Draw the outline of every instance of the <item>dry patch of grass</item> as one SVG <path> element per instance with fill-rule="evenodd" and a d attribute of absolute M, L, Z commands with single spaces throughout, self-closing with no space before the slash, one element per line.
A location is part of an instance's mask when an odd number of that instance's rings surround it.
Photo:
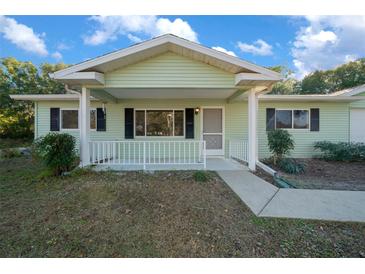
<path fill-rule="evenodd" d="M 365 224 L 342 223 L 260 218 L 255 217 L 215 173 L 209 173 L 205 182 L 195 180 L 196 176 L 193 171 L 168 171 L 151 173 L 135 172 L 124 172 L 120 173 L 106 172 L 78 171 L 69 176 L 59 178 L 39 176 L 44 169 L 38 164 L 25 157 L 0 161 L 0 257 L 7 257 L 357 257 L 365 255 Z"/>

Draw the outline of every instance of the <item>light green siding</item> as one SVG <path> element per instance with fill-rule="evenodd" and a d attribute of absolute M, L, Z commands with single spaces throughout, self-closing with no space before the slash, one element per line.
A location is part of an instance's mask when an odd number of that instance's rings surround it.
<path fill-rule="evenodd" d="M 362 101 L 358 101 L 351 103 L 351 107 L 354 108 L 365 108 L 365 100 L 360 100 Z"/>
<path fill-rule="evenodd" d="M 121 88 L 126 87 L 146 87 L 150 88 L 163 87 L 171 88 L 176 87 L 208 87 L 221 88 L 234 86 L 234 74 L 231 74 L 212 66 L 196 61 L 171 53 L 166 53 L 147 60 L 109 73 L 106 73 L 105 78 L 106 87 L 117 87 Z"/>
<path fill-rule="evenodd" d="M 266 128 L 266 108 L 301 109 L 320 108 L 320 132 L 312 132 L 308 130 L 289 130 L 293 136 L 295 141 L 295 149 L 292 153 L 292 157 L 309 157 L 313 155 L 313 143 L 320 140 L 339 141 L 348 141 L 349 137 L 349 104 L 345 103 L 330 103 L 268 102 L 259 102 L 258 126 L 259 158 L 268 157 L 270 154 L 267 147 Z M 206 106 L 223 106 L 225 111 L 224 127 L 225 129 L 225 146 L 226 156 L 228 156 L 228 141 L 234 139 L 243 139 L 247 140 L 248 134 L 248 123 L 247 102 L 232 103 L 227 104 L 225 100 L 126 100 L 121 103 L 116 104 L 110 103 L 106 104 L 107 122 L 107 130 L 104 132 L 91 131 L 91 140 L 103 140 L 107 141 L 118 140 L 124 140 L 124 108 L 150 108 L 171 109 L 192 108 Z M 49 132 L 50 124 L 50 107 L 69 108 L 78 108 L 78 102 L 66 102 L 54 101 L 52 102 L 38 102 L 36 125 L 39 137 Z M 195 116 L 195 140 L 201 139 L 201 113 Z M 79 130 L 66 131 L 79 139 Z M 183 136 L 173 138 L 165 138 L 162 140 L 184 140 Z M 136 138 L 136 140 L 158 140 L 159 138 L 153 137 L 151 138 Z M 97 102 L 92 102 L 91 107 L 101 107 L 101 103 Z"/>
<path fill-rule="evenodd" d="M 318 103 L 308 102 L 304 103 L 298 102 L 260 102 L 259 105 L 258 132 L 259 140 L 259 155 L 261 159 L 270 155 L 267 145 L 266 122 L 266 108 L 287 109 L 301 109 L 320 108 L 320 131 L 316 132 L 313 132 L 309 130 L 300 130 L 296 129 L 288 130 L 293 136 L 295 143 L 295 150 L 290 154 L 294 157 L 301 158 L 310 157 L 314 155 L 313 144 L 315 142 L 324 140 L 336 142 L 349 140 L 349 108 L 347 103 L 323 103 L 325 102 Z"/>

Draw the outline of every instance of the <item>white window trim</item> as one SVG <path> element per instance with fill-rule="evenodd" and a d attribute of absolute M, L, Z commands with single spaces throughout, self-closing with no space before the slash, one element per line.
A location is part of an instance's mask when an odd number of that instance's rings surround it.
<path fill-rule="evenodd" d="M 144 138 L 159 139 L 171 138 L 178 139 L 185 139 L 185 109 L 181 108 L 176 108 L 172 109 L 166 108 L 137 108 L 135 109 L 134 110 L 134 118 L 133 116 L 134 122 L 134 136 L 136 139 L 140 138 L 140 139 Z M 148 110 L 163 111 L 172 111 L 173 113 L 173 135 L 171 136 L 147 136 L 147 123 L 146 125 L 147 118 L 146 120 L 147 115 L 147 111 L 150 111 Z M 144 121 L 145 125 L 144 132 L 144 136 L 137 136 L 136 131 L 136 112 L 139 111 L 144 111 L 145 115 L 144 116 Z M 183 111 L 183 135 L 179 136 L 175 136 L 175 111 Z"/>
<path fill-rule="evenodd" d="M 279 109 L 275 109 L 275 129 L 278 129 L 277 127 L 276 112 L 279 111 L 283 110 L 284 111 L 291 111 L 292 113 L 292 121 L 291 128 L 279 128 L 279 129 L 288 130 L 293 131 L 291 130 L 298 131 L 310 131 L 311 125 L 310 123 L 311 119 L 310 114 L 311 116 L 310 109 L 304 108 L 281 108 Z M 308 113 L 307 119 L 308 125 L 308 127 L 306 128 L 294 128 L 294 111 L 297 111 L 295 110 L 303 111 L 307 111 Z"/>
<path fill-rule="evenodd" d="M 81 117 L 80 116 L 80 112 L 79 108 L 60 108 L 60 131 L 78 131 L 80 128 Z M 62 111 L 65 110 L 77 110 L 78 112 L 78 128 L 71 129 L 69 128 L 63 128 L 63 126 L 62 122 L 63 118 L 62 117 L 63 115 Z M 97 116 L 96 118 L 96 128 L 94 129 L 89 128 L 90 131 L 96 131 L 97 129 Z M 93 110 L 97 111 L 96 108 L 91 108 L 88 110 Z"/>

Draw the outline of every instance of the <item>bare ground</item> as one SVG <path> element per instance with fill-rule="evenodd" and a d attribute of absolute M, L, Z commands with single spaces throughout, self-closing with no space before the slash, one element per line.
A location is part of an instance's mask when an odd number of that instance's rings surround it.
<path fill-rule="evenodd" d="M 80 171 L 61 178 L 50 177 L 42 178 L 43 167 L 25 157 L 0 161 L 0 257 L 358 257 L 365 256 L 365 224 L 266 218 L 257 218 L 224 183 L 215 173 L 209 173 L 209 180 L 203 183 L 194 181 L 193 171 L 169 171 L 151 173 L 135 172 L 125 172 L 121 173 Z"/>
<path fill-rule="evenodd" d="M 328 161 L 317 159 L 297 159 L 298 162 L 302 163 L 305 167 L 305 173 L 296 175 L 281 173 L 283 177 L 289 180 L 298 188 L 323 189 L 344 190 L 365 191 L 365 162 L 342 162 Z"/>

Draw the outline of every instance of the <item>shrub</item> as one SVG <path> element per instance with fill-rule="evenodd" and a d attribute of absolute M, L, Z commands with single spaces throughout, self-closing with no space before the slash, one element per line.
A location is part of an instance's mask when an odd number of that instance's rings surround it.
<path fill-rule="evenodd" d="M 303 165 L 299 163 L 294 159 L 290 158 L 283 158 L 278 161 L 277 166 L 283 171 L 290 174 L 299 174 L 304 172 L 305 170 Z"/>
<path fill-rule="evenodd" d="M 21 152 L 18 149 L 14 148 L 5 148 L 7 149 L 2 149 L 0 154 L 2 158 L 8 159 L 12 158 L 19 157 L 21 156 Z"/>
<path fill-rule="evenodd" d="M 282 159 L 285 155 L 289 153 L 290 150 L 294 148 L 294 142 L 291 135 L 288 131 L 280 129 L 270 131 L 267 133 L 268 137 L 268 142 L 269 150 L 272 151 L 274 164 L 276 164 L 278 160 Z"/>
<path fill-rule="evenodd" d="M 326 160 L 339 161 L 365 161 L 365 143 L 353 143 L 341 142 L 335 143 L 327 141 L 319 141 L 321 142 L 316 142 L 314 146 L 315 150 L 318 150 L 322 152 L 321 158 Z"/>
<path fill-rule="evenodd" d="M 196 171 L 193 176 L 195 181 L 198 182 L 207 182 L 209 180 L 209 176 L 207 172 L 203 171 Z"/>
<path fill-rule="evenodd" d="M 66 133 L 50 133 L 36 140 L 33 147 L 36 156 L 42 160 L 47 167 L 51 170 L 54 175 L 59 175 L 65 172 L 70 170 L 74 167 L 77 157 L 75 147 L 76 141 L 74 137 Z"/>

